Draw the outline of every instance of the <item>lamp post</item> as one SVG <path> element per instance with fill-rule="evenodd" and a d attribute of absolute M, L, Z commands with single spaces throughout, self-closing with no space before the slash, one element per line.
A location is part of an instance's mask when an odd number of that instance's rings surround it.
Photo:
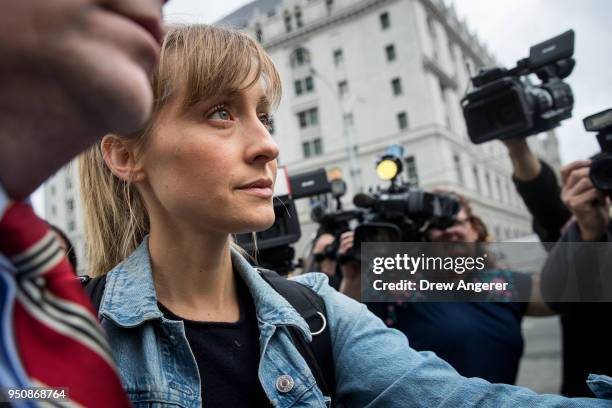
<path fill-rule="evenodd" d="M 321 79 L 322 81 L 336 97 L 336 100 L 342 113 L 342 121 L 343 135 L 345 142 L 347 154 L 349 162 L 349 173 L 351 185 L 354 194 L 362 191 L 361 172 L 357 162 L 356 147 L 353 138 L 353 119 L 352 112 L 356 103 L 365 101 L 365 99 L 351 95 L 347 98 L 342 98 L 328 79 L 312 67 L 310 71 L 312 75 Z"/>

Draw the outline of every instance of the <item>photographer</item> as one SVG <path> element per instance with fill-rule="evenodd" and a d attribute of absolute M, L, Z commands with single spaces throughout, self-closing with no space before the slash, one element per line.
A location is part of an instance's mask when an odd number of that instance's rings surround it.
<path fill-rule="evenodd" d="M 502 281 L 512 281 L 513 286 L 525 293 L 531 293 L 529 303 L 494 302 L 407 302 L 399 304 L 391 303 L 369 303 L 367 307 L 390 327 L 396 328 L 406 334 L 412 347 L 418 350 L 430 350 L 448 362 L 462 375 L 480 377 L 492 382 L 513 384 L 516 380 L 520 360 L 523 350 L 523 340 L 521 332 L 521 322 L 524 315 L 546 315 L 552 313 L 541 300 L 537 276 L 500 270 L 496 270 L 493 278 Z M 460 202 L 460 210 L 453 225 L 443 230 L 431 228 L 427 232 L 427 239 L 432 242 L 485 242 L 488 236 L 487 228 L 481 219 L 474 214 L 469 203 L 463 197 L 455 195 Z M 353 261 L 341 266 L 344 277 L 340 290 L 344 293 L 358 299 L 360 295 L 360 265 Z M 340 254 L 346 253 L 352 246 L 352 232 L 342 235 Z"/>
<path fill-rule="evenodd" d="M 564 186 L 562 191 L 553 171 L 545 162 L 538 160 L 529 148 L 526 139 L 511 139 L 502 141 L 507 147 L 513 168 L 513 180 L 518 192 L 533 217 L 533 228 L 547 250 L 552 249 L 561 236 L 561 231 L 575 213 L 576 223 L 570 225 L 561 242 L 577 242 L 602 238 L 607 222 L 606 206 L 602 195 L 597 193 L 588 179 L 588 169 L 591 161 L 578 161 L 563 167 L 561 174 Z M 609 303 L 591 304 L 574 304 L 555 302 L 548 305 L 560 315 L 562 338 L 562 379 L 561 394 L 568 396 L 593 396 L 591 391 L 584 382 L 585 376 L 591 372 L 612 373 L 612 359 L 608 344 L 612 339 L 602 335 L 598 329 L 601 315 L 612 311 Z M 549 293 L 553 290 L 559 289 L 559 282 L 563 277 L 565 266 L 551 263 L 554 258 L 552 254 L 548 266 L 542 271 L 542 289 L 548 296 L 559 296 L 561 293 Z M 565 258 L 575 264 L 576 260 Z"/>
<path fill-rule="evenodd" d="M 559 241 L 560 245 L 553 248 L 542 271 L 542 287 L 546 298 L 557 299 L 571 298 L 572 302 L 549 302 L 550 307 L 562 314 L 563 340 L 563 377 L 562 394 L 569 396 L 592 396 L 591 390 L 580 380 L 588 373 L 612 374 L 612 353 L 610 349 L 611 336 L 600 329 L 602 316 L 608 316 L 612 311 L 612 304 L 608 302 L 591 302 L 600 296 L 602 277 L 609 274 L 609 265 L 612 254 L 609 248 L 605 250 L 600 246 L 594 247 L 590 242 L 612 242 L 612 224 L 609 218 L 609 199 L 601 192 L 594 188 L 589 176 L 590 161 L 576 161 L 564 167 L 561 172 L 563 187 L 561 197 L 574 216 L 574 220 Z M 580 302 L 575 301 L 586 297 L 588 301 Z"/>

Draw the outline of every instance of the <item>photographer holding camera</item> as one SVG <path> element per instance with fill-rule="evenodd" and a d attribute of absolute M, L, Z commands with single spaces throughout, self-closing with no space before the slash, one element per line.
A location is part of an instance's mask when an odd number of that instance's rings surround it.
<path fill-rule="evenodd" d="M 610 202 L 606 195 L 594 187 L 589 175 L 591 168 L 591 161 L 576 161 L 564 167 L 561 172 L 563 184 L 562 199 L 573 215 L 573 221 L 560 239 L 559 244 L 552 249 L 542 272 L 542 288 L 546 298 L 558 300 L 568 299 L 568 302 L 549 302 L 550 307 L 561 314 L 563 334 L 563 375 L 562 394 L 569 396 L 591 396 L 592 392 L 581 380 L 589 373 L 612 374 L 612 353 L 609 348 L 612 337 L 600 329 L 602 316 L 608 316 L 612 311 L 612 302 L 595 302 L 600 296 L 602 278 L 607 274 L 612 253 L 602 245 L 589 244 L 599 242 L 612 242 L 612 223 L 609 216 Z"/>
<path fill-rule="evenodd" d="M 480 377 L 492 382 L 513 384 L 516 380 L 520 360 L 523 350 L 523 339 L 521 331 L 521 322 L 524 315 L 544 315 L 552 313 L 541 300 L 537 276 L 496 269 L 494 276 L 495 280 L 512 282 L 514 287 L 526 293 L 531 293 L 529 303 L 507 302 L 415 302 L 393 303 L 368 303 L 368 308 L 390 327 L 398 329 L 406 335 L 414 349 L 432 351 L 449 363 L 462 375 L 470 377 Z M 455 194 L 460 204 L 460 210 L 454 223 L 446 229 L 431 228 L 425 233 L 429 242 L 463 242 L 470 243 L 485 242 L 488 237 L 487 229 L 481 218 L 474 214 L 470 204 L 466 199 Z M 360 299 L 360 265 L 355 260 L 341 264 L 343 278 L 340 291 L 352 297 Z M 349 252 L 353 245 L 353 233 L 346 233 L 342 236 L 339 252 L 340 256 Z"/>

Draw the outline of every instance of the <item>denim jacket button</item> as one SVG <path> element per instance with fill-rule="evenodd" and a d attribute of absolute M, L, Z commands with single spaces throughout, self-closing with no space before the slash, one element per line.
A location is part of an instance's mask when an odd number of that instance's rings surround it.
<path fill-rule="evenodd" d="M 276 387 L 278 391 L 282 393 L 286 393 L 291 391 L 294 385 L 294 381 L 292 377 L 289 375 L 282 375 L 276 379 Z"/>

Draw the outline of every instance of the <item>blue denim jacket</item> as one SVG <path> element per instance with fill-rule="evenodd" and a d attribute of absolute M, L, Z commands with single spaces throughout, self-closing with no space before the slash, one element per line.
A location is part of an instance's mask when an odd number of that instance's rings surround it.
<path fill-rule="evenodd" d="M 337 292 L 329 286 L 324 274 L 306 274 L 295 279 L 313 289 L 325 300 L 336 370 L 337 396 L 340 406 L 359 407 L 404 407 L 413 406 L 436 407 L 531 407 L 540 406 L 587 407 L 612 406 L 612 402 L 601 399 L 581 399 L 569 400 L 555 395 L 538 395 L 524 388 L 488 383 L 484 380 L 459 376 L 453 368 L 430 352 L 418 352 L 410 348 L 406 337 L 398 331 L 388 328 L 363 305 Z M 147 238 L 129 258 L 109 272 L 99 312 L 125 387 L 135 407 L 197 407 L 201 405 L 200 379 L 196 363 L 186 338 L 183 323 L 166 319 L 158 308 L 151 270 Z M 261 356 L 258 379 L 273 405 L 280 407 L 327 407 L 330 399 L 321 393 L 308 366 L 294 346 L 285 326 L 294 325 L 309 342 L 312 338 L 307 324 L 285 299 L 266 283 L 241 255 L 232 251 L 232 263 L 248 287 L 254 300 L 260 333 L 259 339 Z M 591 376 L 593 391 L 608 399 L 612 393 L 612 379 L 604 376 Z"/>

